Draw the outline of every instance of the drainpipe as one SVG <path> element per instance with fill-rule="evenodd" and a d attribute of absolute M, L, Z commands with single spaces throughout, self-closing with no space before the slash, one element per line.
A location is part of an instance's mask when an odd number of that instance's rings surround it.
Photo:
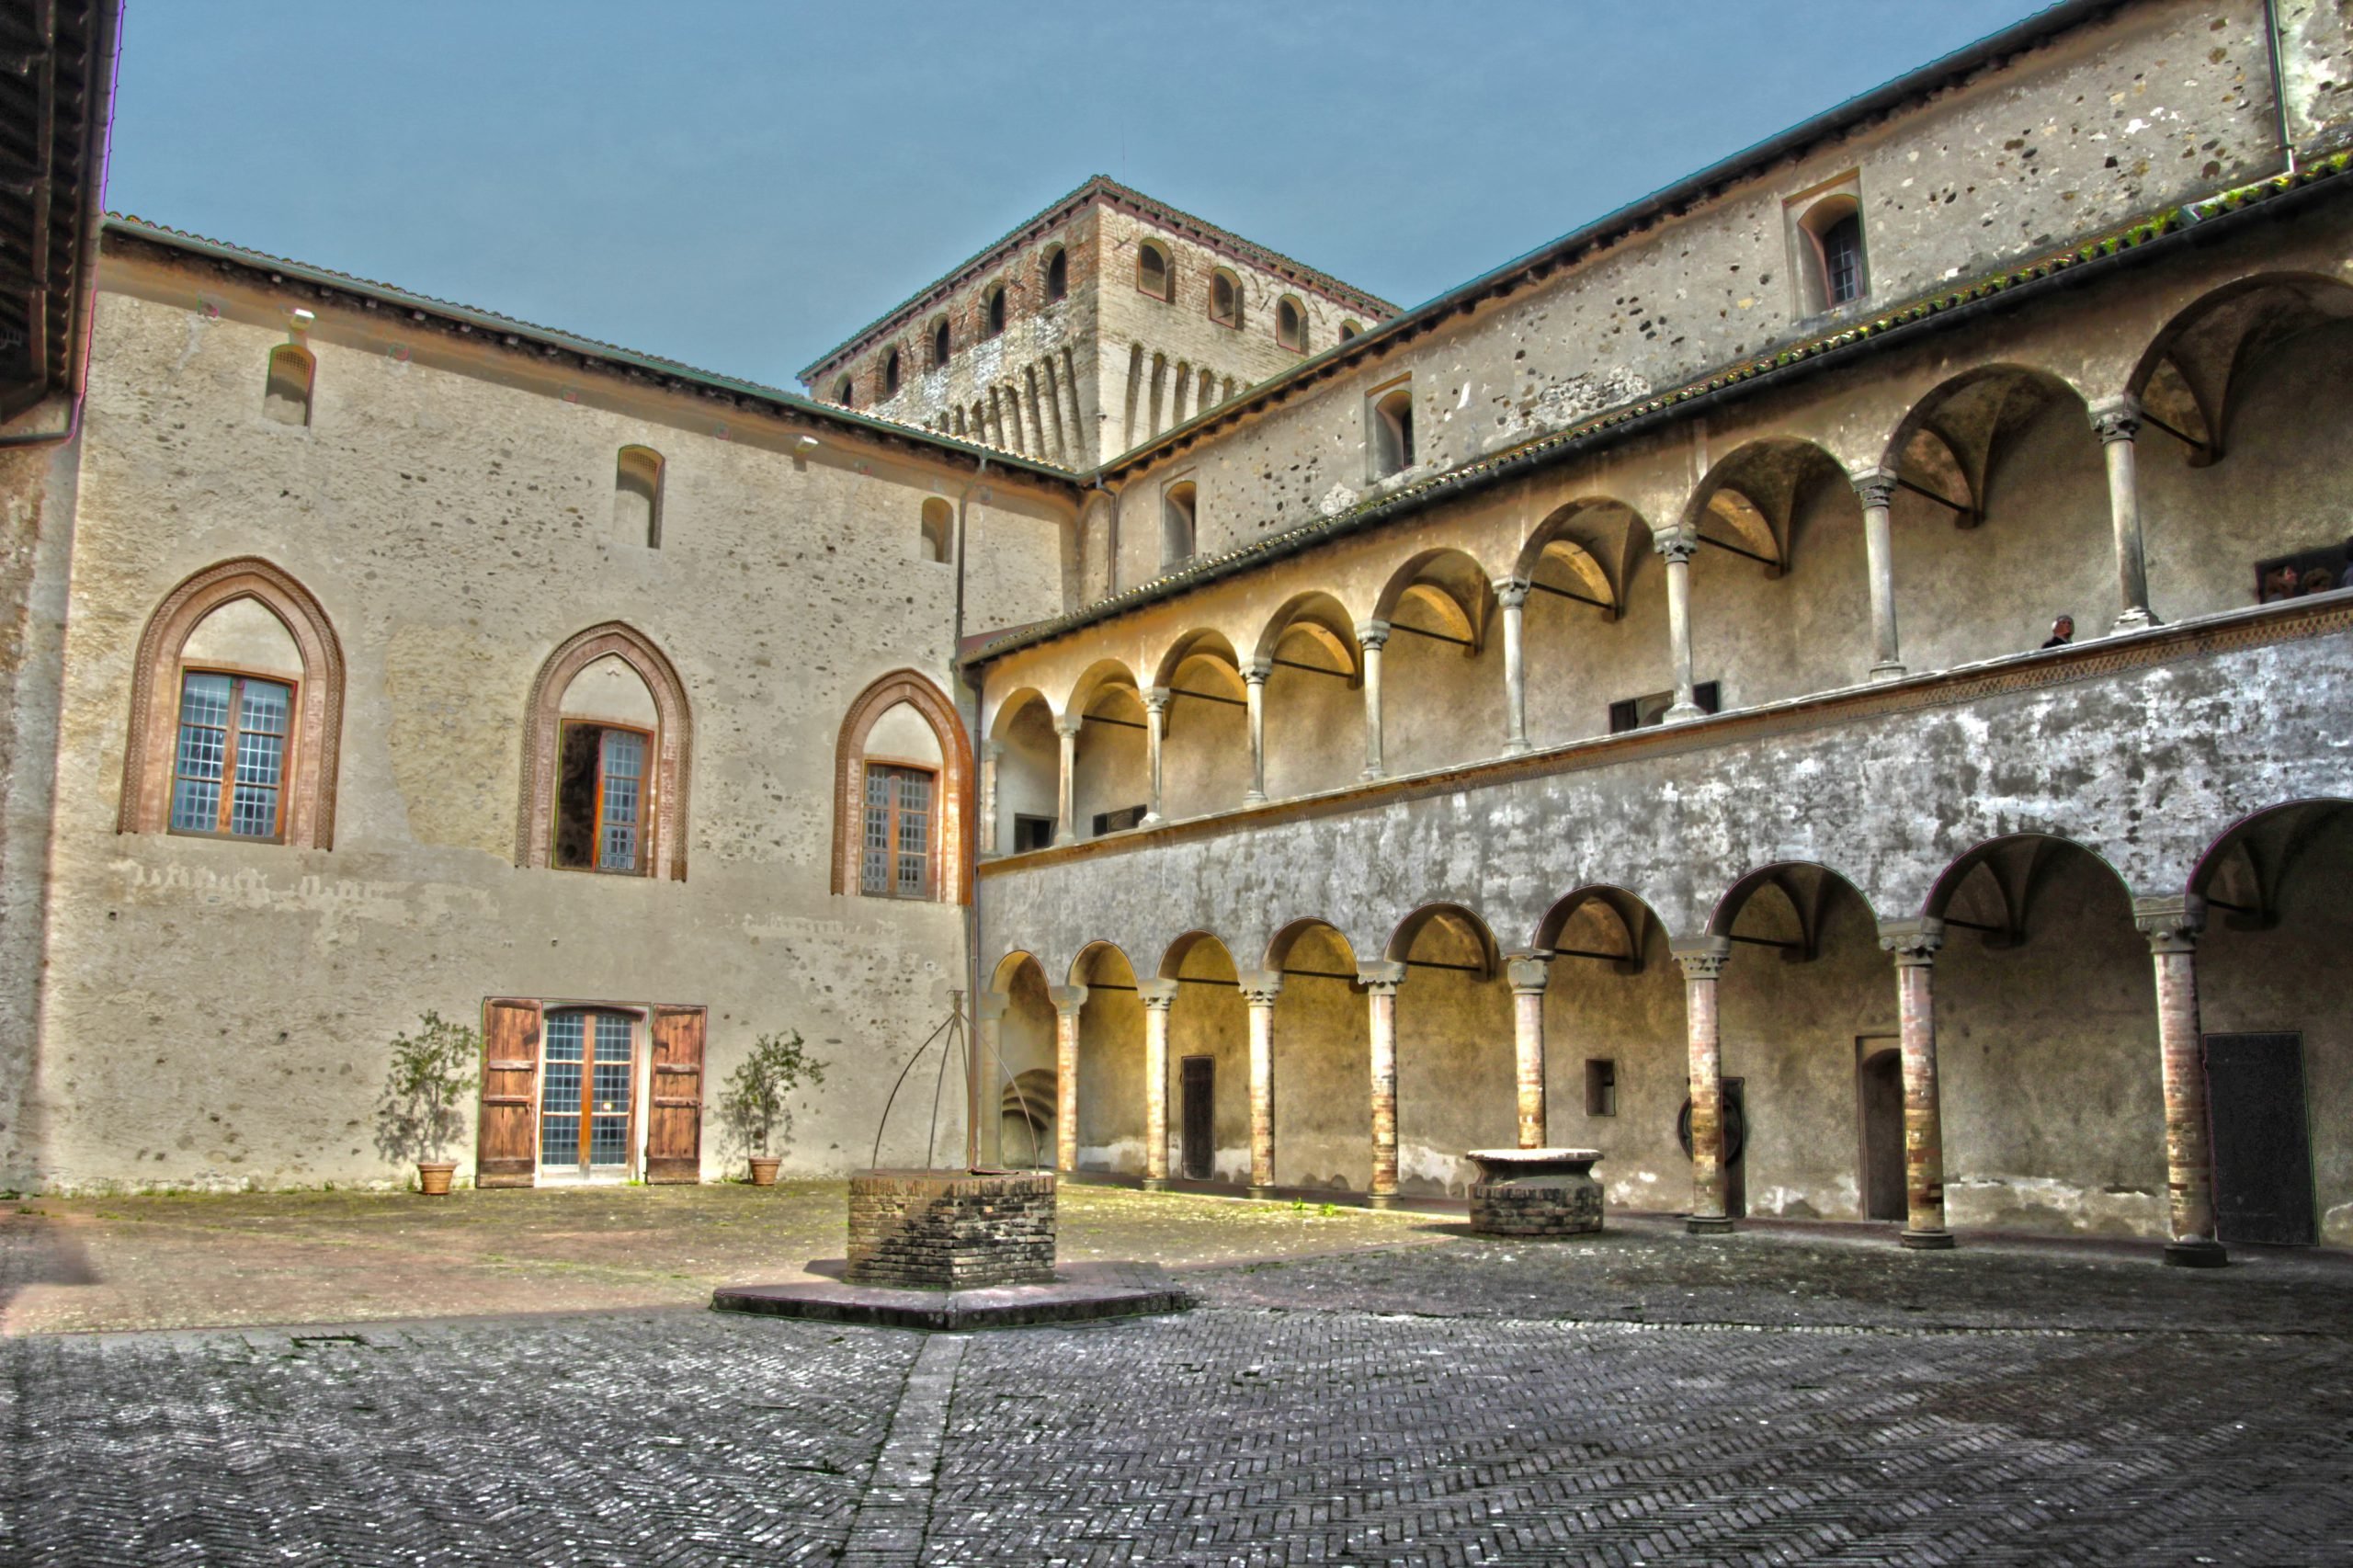
<path fill-rule="evenodd" d="M 2264 0 L 2263 10 L 2268 52 L 2274 84 L 2276 120 L 2285 173 L 2291 177 L 2297 173 L 2296 155 L 2290 130 L 2283 53 L 2276 0 Z"/>
<path fill-rule="evenodd" d="M 983 1083 L 977 1035 L 980 954 L 980 881 L 972 875 L 964 917 L 967 1026 L 964 1042 L 967 1097 L 966 1168 L 980 1165 L 980 1132 Z M 963 706 L 961 692 L 966 686 L 961 654 L 965 629 L 969 504 L 985 474 L 988 460 L 985 452 L 978 456 L 972 481 L 964 486 L 958 501 L 956 529 L 956 583 L 950 660 L 961 718 Z M 971 685 L 972 706 L 967 723 L 968 753 L 975 774 L 968 781 L 977 810 L 982 688 L 979 681 Z M 976 865 L 979 841 L 968 814 L 964 855 Z M 965 868 L 959 865 L 954 873 L 961 879 Z"/>
<path fill-rule="evenodd" d="M 1117 577 L 1120 537 L 1120 493 L 1108 488 L 1098 475 L 1092 488 L 1108 496 L 1110 503 L 1110 514 L 1107 535 L 1107 598 L 1118 594 Z"/>

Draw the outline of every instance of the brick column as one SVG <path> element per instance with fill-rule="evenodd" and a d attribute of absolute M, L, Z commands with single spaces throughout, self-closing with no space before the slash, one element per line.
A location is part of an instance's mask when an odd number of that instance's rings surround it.
<path fill-rule="evenodd" d="M 1143 1187 L 1148 1191 L 1166 1188 L 1169 1170 L 1168 1095 L 1168 1041 L 1171 1009 L 1178 989 L 1178 982 L 1165 979 L 1138 980 L 1137 993 L 1144 1009 L 1145 1142 Z"/>
<path fill-rule="evenodd" d="M 1873 681 L 1899 679 L 1905 672 L 1902 659 L 1893 577 L 1891 511 L 1898 476 L 1887 471 L 1875 469 L 1851 478 L 1862 506 L 1874 660 L 1868 672 Z"/>
<path fill-rule="evenodd" d="M 1075 744 L 1084 719 L 1073 717 L 1055 720 L 1053 724 L 1059 739 L 1059 759 L 1056 832 L 1054 842 L 1058 845 L 1072 843 L 1075 837 L 1074 811 Z"/>
<path fill-rule="evenodd" d="M 1506 690 L 1505 756 L 1519 755 L 1530 749 L 1526 732 L 1526 677 L 1524 659 L 1524 606 L 1530 589 L 1529 583 L 1513 576 L 1493 581 L 1502 616 L 1505 680 Z"/>
<path fill-rule="evenodd" d="M 2135 922 L 2150 941 L 2154 962 L 2164 1092 L 2171 1239 L 2165 1250 L 2165 1262 L 2181 1267 L 2221 1267 L 2228 1256 L 2216 1238 L 2211 1142 L 2195 965 L 2196 942 L 2203 925 L 2203 900 L 2177 897 L 2135 899 Z"/>
<path fill-rule="evenodd" d="M 1067 1174 L 1077 1169 L 1078 1106 L 1078 1056 L 1081 1011 L 1088 994 L 1086 986 L 1068 986 L 1050 989 L 1049 996 L 1056 1009 L 1056 1169 Z"/>
<path fill-rule="evenodd" d="M 2103 402 L 2091 411 L 2092 425 L 2103 444 L 2109 483 L 2113 536 L 2121 608 L 2113 625 L 2116 631 L 2136 630 L 2158 624 L 2149 606 L 2142 523 L 2137 494 L 2136 436 L 2141 421 L 2139 405 L 2128 396 Z"/>
<path fill-rule="evenodd" d="M 1519 956 L 1508 959 L 1506 967 L 1514 1005 L 1518 1147 L 1528 1149 L 1545 1147 L 1547 1137 L 1546 1070 L 1543 1003 L 1549 976 L 1549 960 L 1541 957 Z"/>
<path fill-rule="evenodd" d="M 1686 976 L 1689 1091 L 1692 1108 L 1691 1123 L 1693 1199 L 1686 1228 L 1692 1233 L 1721 1233 L 1735 1228 L 1725 1211 L 1725 1181 L 1717 987 L 1719 975 L 1729 956 L 1728 942 L 1719 937 L 1691 948 L 1673 951 Z"/>
<path fill-rule="evenodd" d="M 1282 983 L 1279 972 L 1261 971 L 1242 973 L 1237 981 L 1248 1008 L 1250 1134 L 1251 1164 L 1249 1195 L 1259 1198 L 1270 1197 L 1275 1184 L 1274 1089 L 1272 1075 L 1273 1013 Z"/>
<path fill-rule="evenodd" d="M 1006 1082 L 1001 1051 L 1001 1020 L 1008 1002 L 1006 994 L 984 991 L 975 998 L 974 1010 L 977 1062 L 975 1071 L 982 1085 L 978 1096 L 983 1110 L 986 1136 L 981 1146 L 992 1164 L 1004 1165 L 1002 1096 Z M 1000 1108 L 992 1115 L 989 1108 Z"/>
<path fill-rule="evenodd" d="M 1689 610 L 1689 563 L 1699 546 L 1695 537 L 1677 531 L 1668 531 L 1657 537 L 1654 547 L 1665 562 L 1672 664 L 1675 680 L 1675 700 L 1664 719 L 1671 723 L 1704 716 L 1696 703 Z"/>
<path fill-rule="evenodd" d="M 1390 1209 L 1395 1201 L 1398 1180 L 1395 1012 L 1397 990 L 1406 967 L 1397 960 L 1358 963 L 1358 973 L 1367 991 L 1369 1006 L 1371 1160 L 1368 1198 L 1371 1208 Z"/>
<path fill-rule="evenodd" d="M 1366 764 L 1359 778 L 1369 780 L 1383 778 L 1381 669 L 1382 653 L 1392 630 L 1389 623 L 1374 619 L 1358 624 L 1354 631 L 1362 651 L 1363 693 L 1366 725 Z"/>
<path fill-rule="evenodd" d="M 1897 971 L 1908 1222 L 1900 1238 L 1904 1246 L 1918 1249 L 1949 1249 L 1955 1242 L 1946 1224 L 1932 983 L 1934 956 L 1942 940 L 1942 922 L 1932 917 L 1915 921 L 1883 923 L 1881 927 L 1881 947 L 1893 955 Z"/>
<path fill-rule="evenodd" d="M 1272 667 L 1267 661 L 1254 661 L 1242 666 L 1245 686 L 1248 738 L 1251 760 L 1251 784 L 1244 798 L 1245 805 L 1262 803 L 1267 799 L 1265 787 L 1264 690 Z"/>
<path fill-rule="evenodd" d="M 1163 823 L 1163 760 L 1165 718 L 1172 697 L 1171 689 L 1154 687 L 1141 694 L 1147 715 L 1147 760 L 1148 790 L 1147 809 L 1140 825 L 1150 826 Z"/>

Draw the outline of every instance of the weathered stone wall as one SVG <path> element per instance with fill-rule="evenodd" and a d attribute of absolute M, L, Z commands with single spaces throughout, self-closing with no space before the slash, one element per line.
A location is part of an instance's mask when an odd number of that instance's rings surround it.
<path fill-rule="evenodd" d="M 853 1174 L 849 1186 L 847 1276 L 852 1283 L 926 1289 L 970 1289 L 1050 1281 L 1054 1275 L 1056 1177 L 1051 1173 L 980 1176 L 886 1169 Z"/>
<path fill-rule="evenodd" d="M 328 310 L 308 334 L 319 368 L 308 427 L 263 416 L 263 367 L 290 318 L 267 288 L 134 256 L 106 260 L 72 570 L 40 1040 L 13 1168 L 44 1186 L 358 1182 L 391 1175 L 369 1133 L 384 1040 L 426 1009 L 472 1019 L 487 995 L 708 1006 L 707 1102 L 758 1031 L 798 1028 L 834 1070 L 807 1100 L 788 1164 L 814 1172 L 866 1163 L 891 1079 L 963 983 L 960 908 L 829 893 L 835 739 L 850 700 L 880 676 L 907 667 L 946 682 L 957 573 L 916 560 L 921 502 L 968 486 L 972 472 L 832 436 L 803 456 L 790 429 L 720 425 L 694 400 L 544 370 L 526 356 L 405 331 L 397 320 Z M 114 832 L 135 642 L 162 596 L 198 568 L 244 553 L 267 557 L 323 603 L 347 657 L 336 837 L 331 850 Z M 552 646 L 607 619 L 637 627 L 677 666 L 693 720 L 684 882 L 517 869 L 516 812 L 527 691 Z M 993 472 L 990 501 L 971 506 L 971 622 L 1020 622 L 1059 608 L 1067 508 Z M 616 531 L 615 453 L 633 442 L 665 455 L 661 547 Z M 883 1155 L 919 1159 L 924 1119 L 901 1108 Z M 705 1127 L 704 1170 L 725 1170 L 716 1125 Z M 961 1103 L 942 1137 L 961 1147 Z"/>

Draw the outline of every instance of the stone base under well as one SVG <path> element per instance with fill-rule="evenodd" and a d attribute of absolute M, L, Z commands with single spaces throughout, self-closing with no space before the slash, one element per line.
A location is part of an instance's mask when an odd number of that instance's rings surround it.
<path fill-rule="evenodd" d="M 961 1290 L 1051 1281 L 1055 1276 L 1055 1176 L 1040 1171 L 983 1172 L 884 1169 L 854 1174 L 849 1182 L 847 1281 L 855 1285 L 924 1290 Z"/>
<path fill-rule="evenodd" d="M 1189 1309 L 1193 1300 L 1155 1264 L 1073 1264 L 1046 1282 L 949 1290 L 904 1289 L 855 1284 L 844 1279 L 824 1278 L 777 1284 L 723 1288 L 714 1292 L 711 1305 L 717 1310 L 822 1321 L 945 1331 L 1061 1324 L 1111 1317 L 1167 1313 Z M 838 1262 L 812 1263 L 811 1272 L 829 1275 L 842 1267 Z"/>
<path fill-rule="evenodd" d="M 1603 1227 L 1604 1204 L 1601 1185 L 1589 1172 L 1599 1153 L 1587 1150 L 1543 1149 L 1472 1152 L 1470 1157 L 1480 1165 L 1483 1177 L 1469 1189 L 1471 1227 L 1479 1233 L 1512 1236 L 1563 1236 L 1599 1232 Z"/>

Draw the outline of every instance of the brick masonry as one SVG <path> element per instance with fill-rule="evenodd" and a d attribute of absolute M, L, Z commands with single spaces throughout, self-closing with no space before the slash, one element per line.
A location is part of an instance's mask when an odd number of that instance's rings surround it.
<path fill-rule="evenodd" d="M 1594 1233 L 1603 1228 L 1603 1188 L 1590 1170 L 1597 1156 L 1590 1151 L 1521 1151 L 1507 1154 L 1473 1152 L 1472 1158 L 1481 1163 L 1483 1176 L 1470 1187 L 1470 1221 L 1474 1231 L 1490 1235 L 1562 1236 Z M 1538 1157 L 1546 1153 L 1563 1156 L 1547 1161 Z"/>
<path fill-rule="evenodd" d="M 1048 1282 L 1054 1278 L 1056 1178 L 1051 1172 L 972 1173 L 879 1169 L 853 1176 L 849 1182 L 847 1279 L 854 1284 L 947 1289 Z"/>

